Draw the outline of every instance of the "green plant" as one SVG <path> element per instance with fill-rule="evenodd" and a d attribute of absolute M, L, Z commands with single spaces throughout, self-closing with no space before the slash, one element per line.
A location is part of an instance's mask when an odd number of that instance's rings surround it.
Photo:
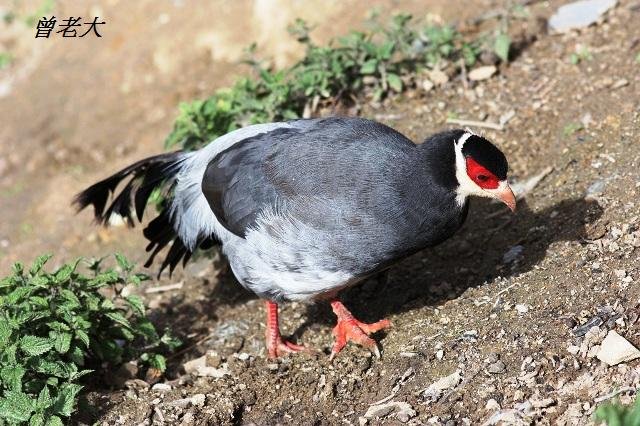
<path fill-rule="evenodd" d="M 54 272 L 47 272 L 42 269 L 51 256 L 45 255 L 37 258 L 27 271 L 20 262 L 14 265 L 12 274 L 0 281 L 0 424 L 15 424 L 27 422 L 31 425 L 57 425 L 73 413 L 86 375 L 104 367 L 111 368 L 128 360 L 140 360 L 150 368 L 165 370 L 165 358 L 157 352 L 165 348 L 173 348 L 179 343 L 166 333 L 161 337 L 145 315 L 145 308 L 141 297 L 124 292 L 130 284 L 137 285 L 148 277 L 132 272 L 134 266 L 122 256 L 116 255 L 118 269 L 101 270 L 101 260 L 89 262 L 88 267 L 91 276 L 86 276 L 77 271 L 83 259 L 62 266 Z"/>
<path fill-rule="evenodd" d="M 584 61 L 589 61 L 593 59 L 593 57 L 589 50 L 587 46 L 581 46 L 576 49 L 576 52 L 571 54 L 569 60 L 571 64 L 576 65 Z"/>
<path fill-rule="evenodd" d="M 571 122 L 566 125 L 563 129 L 563 136 L 566 136 L 564 137 L 570 136 L 584 128 L 584 126 L 580 123 Z"/>
<path fill-rule="evenodd" d="M 640 399 L 636 398 L 635 404 L 632 406 L 624 406 L 616 402 L 603 404 L 596 409 L 595 416 L 596 421 L 600 422 L 604 422 L 609 426 L 640 426 Z"/>
<path fill-rule="evenodd" d="M 55 0 L 41 0 L 41 1 L 37 9 L 31 14 L 26 16 L 24 19 L 25 24 L 30 27 L 34 26 L 38 21 L 38 20 L 44 16 L 51 14 L 56 5 Z"/>
<path fill-rule="evenodd" d="M 483 49 L 494 49 L 502 60 L 508 60 L 510 38 L 502 31 L 493 39 L 483 36 L 473 40 L 465 40 L 453 27 L 433 25 L 413 26 L 409 14 L 396 15 L 387 25 L 380 25 L 375 18 L 370 23 L 371 29 L 365 32 L 353 31 L 323 46 L 315 45 L 310 36 L 310 28 L 303 20 L 297 20 L 290 28 L 290 34 L 306 47 L 305 56 L 297 63 L 286 69 L 278 71 L 273 70 L 255 58 L 255 46 L 249 49 L 246 62 L 254 69 L 254 77 L 241 78 L 230 88 L 219 90 L 207 99 L 181 104 L 173 130 L 166 140 L 167 147 L 179 145 L 186 149 L 195 149 L 226 133 L 249 124 L 311 116 L 321 107 L 329 107 L 341 102 L 349 103 L 364 97 L 377 101 L 392 94 L 401 92 L 413 84 L 413 76 L 422 70 L 450 66 L 457 67 L 462 62 L 472 67 Z"/>
<path fill-rule="evenodd" d="M 504 32 L 500 32 L 496 37 L 494 41 L 494 51 L 496 54 L 502 61 L 507 62 L 509 58 L 510 49 L 511 45 L 511 39 L 508 34 Z"/>
<path fill-rule="evenodd" d="M 13 60 L 13 55 L 12 57 L 11 53 L 5 52 L 0 52 L 0 70 L 10 65 Z"/>

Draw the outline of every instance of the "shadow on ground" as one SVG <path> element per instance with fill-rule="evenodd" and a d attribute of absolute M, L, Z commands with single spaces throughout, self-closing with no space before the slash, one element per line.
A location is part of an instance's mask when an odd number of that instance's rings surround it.
<path fill-rule="evenodd" d="M 601 217 L 603 210 L 599 204 L 581 199 L 568 199 L 536 212 L 529 207 L 525 200 L 519 202 L 517 214 L 512 215 L 500 206 L 484 200 L 474 200 L 465 225 L 454 237 L 439 246 L 425 250 L 401 262 L 390 270 L 388 279 L 371 279 L 342 293 L 342 299 L 356 317 L 366 322 L 372 322 L 391 315 L 428 306 L 436 306 L 458 297 L 467 289 L 479 286 L 497 277 L 514 277 L 532 269 L 545 257 L 548 247 L 555 242 L 586 240 L 587 228 Z M 297 338 L 311 325 L 317 322 L 333 324 L 336 320 L 325 302 L 308 306 L 308 321 L 299 327 L 293 335 Z M 523 250 L 510 262 L 504 262 L 504 254 L 516 246 L 520 246 Z"/>
<path fill-rule="evenodd" d="M 513 215 L 503 207 L 486 200 L 474 199 L 464 227 L 452 238 L 437 247 L 425 250 L 395 265 L 390 271 L 343 292 L 341 298 L 358 319 L 367 322 L 373 322 L 390 315 L 430 306 L 436 306 L 458 297 L 467 289 L 479 286 L 499 276 L 506 277 L 517 276 L 532 269 L 545 257 L 548 247 L 555 242 L 585 240 L 588 226 L 596 222 L 603 212 L 599 204 L 581 199 L 568 199 L 536 212 L 531 209 L 525 200 L 519 202 L 517 214 Z M 238 284 L 228 267 L 222 266 L 227 272 L 221 273 L 217 283 L 204 282 L 204 296 L 195 301 L 189 298 L 188 290 L 176 295 L 166 304 L 164 312 L 158 312 L 158 319 L 184 335 L 198 336 L 187 340 L 187 350 L 180 351 L 186 355 L 202 337 L 210 335 L 210 323 L 218 319 L 217 313 L 218 307 L 240 305 L 257 297 Z M 333 325 L 335 320 L 328 303 L 319 303 L 307 305 L 307 319 L 293 334 L 293 341 L 299 340 L 302 334 L 314 324 Z M 521 246 L 522 252 L 509 262 L 504 261 L 503 256 L 515 246 Z"/>

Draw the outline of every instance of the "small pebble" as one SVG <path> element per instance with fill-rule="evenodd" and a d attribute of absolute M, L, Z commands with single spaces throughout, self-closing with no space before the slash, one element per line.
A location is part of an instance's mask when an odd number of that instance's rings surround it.
<path fill-rule="evenodd" d="M 163 392 L 170 391 L 172 388 L 172 386 L 168 384 L 164 383 L 157 383 L 153 385 L 151 389 L 154 391 Z"/>
<path fill-rule="evenodd" d="M 506 366 L 503 361 L 498 360 L 488 366 L 487 371 L 492 374 L 501 374 L 506 372 Z"/>
<path fill-rule="evenodd" d="M 485 409 L 488 411 L 496 411 L 501 409 L 501 408 L 500 404 L 494 399 L 492 398 L 488 400 L 485 406 Z"/>
<path fill-rule="evenodd" d="M 471 81 L 478 81 L 485 80 L 491 77 L 497 72 L 497 68 L 493 65 L 489 65 L 485 66 L 482 66 L 474 69 L 469 72 L 468 77 Z"/>

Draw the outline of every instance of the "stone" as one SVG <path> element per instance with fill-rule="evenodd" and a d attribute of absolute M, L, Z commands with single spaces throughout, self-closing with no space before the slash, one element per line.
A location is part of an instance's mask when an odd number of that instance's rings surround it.
<path fill-rule="evenodd" d="M 586 198 L 588 199 L 592 199 L 603 193 L 605 189 L 606 183 L 603 179 L 599 179 L 595 181 L 587 188 L 586 193 Z"/>
<path fill-rule="evenodd" d="M 196 375 L 202 377 L 206 377 L 221 378 L 227 375 L 231 375 L 229 371 L 223 368 L 207 367 L 209 366 L 198 369 Z"/>
<path fill-rule="evenodd" d="M 579 0 L 559 7 L 555 14 L 550 18 L 548 23 L 550 28 L 554 31 L 559 32 L 566 32 L 575 29 L 584 28 L 597 22 L 602 15 L 617 4 L 617 0 Z"/>
<path fill-rule="evenodd" d="M 151 389 L 154 391 L 163 392 L 170 391 L 172 388 L 172 386 L 168 384 L 164 383 L 157 383 L 153 385 Z"/>
<path fill-rule="evenodd" d="M 186 373 L 190 374 L 194 374 L 197 373 L 198 369 L 203 368 L 201 367 L 206 367 L 207 363 L 206 362 L 206 356 L 201 356 L 201 357 L 185 362 L 183 366 Z"/>
<path fill-rule="evenodd" d="M 441 378 L 432 384 L 422 392 L 423 396 L 428 399 L 436 401 L 441 395 L 443 391 L 453 388 L 461 382 L 462 378 L 460 372 L 460 370 L 456 370 L 455 372 L 447 376 Z"/>
<path fill-rule="evenodd" d="M 614 330 L 610 330 L 605 338 L 600 345 L 600 349 L 596 355 L 598 359 L 610 366 L 613 366 L 618 364 L 636 359 L 640 357 L 640 351 L 628 341 Z"/>
<path fill-rule="evenodd" d="M 401 422 L 405 423 L 416 416 L 416 412 L 411 405 L 405 402 L 399 402 L 394 401 L 386 403 L 370 406 L 363 417 L 366 419 L 383 418 L 395 413 L 396 418 Z"/>
<path fill-rule="evenodd" d="M 556 401 L 553 398 L 549 397 L 548 398 L 536 399 L 531 399 L 530 401 L 532 405 L 533 408 L 541 409 L 542 408 L 547 408 L 555 404 Z"/>
<path fill-rule="evenodd" d="M 488 411 L 496 411 L 501 409 L 501 408 L 500 404 L 494 399 L 492 398 L 488 400 L 485 406 L 485 409 Z"/>
<path fill-rule="evenodd" d="M 127 389 L 138 391 L 144 390 L 148 389 L 150 385 L 146 381 L 139 379 L 130 379 L 132 380 L 127 380 L 124 384 Z"/>
<path fill-rule="evenodd" d="M 190 399 L 191 404 L 198 407 L 204 405 L 206 398 L 205 394 L 200 393 L 192 396 Z"/>
<path fill-rule="evenodd" d="M 618 80 L 614 83 L 612 84 L 610 88 L 613 90 L 627 86 L 629 83 L 629 81 L 628 80 L 623 78 Z"/>
<path fill-rule="evenodd" d="M 108 378 L 109 383 L 117 388 L 121 388 L 125 386 L 126 382 L 136 378 L 139 370 L 137 364 L 134 362 L 127 362 L 120 366 L 113 375 Z"/>
<path fill-rule="evenodd" d="M 191 360 L 183 364 L 186 373 L 191 374 L 202 377 L 208 377 L 221 378 L 231 373 L 225 368 L 218 368 L 212 367 L 207 365 L 207 354 L 198 358 Z"/>
<path fill-rule="evenodd" d="M 513 262 L 519 258 L 522 254 L 525 248 L 521 245 L 516 245 L 511 247 L 510 247 L 508 251 L 504 253 L 503 258 L 503 263 L 507 264 Z"/>
<path fill-rule="evenodd" d="M 493 65 L 489 65 L 478 67 L 470 71 L 468 75 L 469 80 L 474 81 L 480 81 L 488 79 L 492 76 L 497 72 L 497 68 Z"/>
<path fill-rule="evenodd" d="M 425 92 L 428 92 L 432 90 L 435 86 L 435 85 L 432 81 L 428 79 L 424 79 L 421 84 L 422 88 Z"/>
<path fill-rule="evenodd" d="M 429 78 L 436 86 L 441 86 L 445 84 L 449 81 L 449 78 L 447 74 L 440 70 L 435 69 L 430 71 L 429 70 L 428 76 L 429 74 Z"/>
<path fill-rule="evenodd" d="M 499 360 L 487 366 L 487 371 L 492 374 L 501 374 L 506 372 L 506 367 L 505 363 Z"/>

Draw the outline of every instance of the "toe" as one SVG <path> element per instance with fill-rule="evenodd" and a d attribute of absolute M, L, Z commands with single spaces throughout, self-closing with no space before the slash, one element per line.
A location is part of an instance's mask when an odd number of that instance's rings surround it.
<path fill-rule="evenodd" d="M 371 324 L 360 323 L 359 326 L 365 333 L 370 334 L 374 333 L 380 330 L 387 328 L 391 326 L 391 322 L 389 320 L 385 319 Z"/>
<path fill-rule="evenodd" d="M 307 349 L 302 345 L 298 345 L 288 341 L 284 341 L 283 343 L 286 348 L 291 352 L 297 352 L 304 351 Z"/>
<path fill-rule="evenodd" d="M 302 345 L 298 345 L 285 340 L 280 340 L 272 346 L 268 346 L 268 356 L 271 360 L 288 354 L 295 353 L 303 351 L 307 351 L 306 347 Z"/>

